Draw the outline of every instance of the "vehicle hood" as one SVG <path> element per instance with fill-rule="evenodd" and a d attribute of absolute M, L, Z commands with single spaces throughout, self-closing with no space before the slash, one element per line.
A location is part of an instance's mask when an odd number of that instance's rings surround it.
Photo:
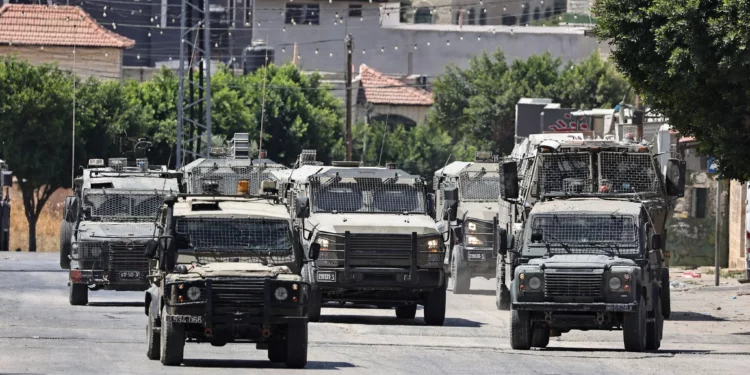
<path fill-rule="evenodd" d="M 415 232 L 420 235 L 438 234 L 434 220 L 427 215 L 423 214 L 402 215 L 400 214 L 385 214 L 373 213 L 369 214 L 357 213 L 353 214 L 349 213 L 331 214 L 312 214 L 307 222 L 320 232 L 339 234 L 343 234 L 347 231 L 354 233 L 369 233 L 408 234 Z"/>
<path fill-rule="evenodd" d="M 146 240 L 152 238 L 160 233 L 155 232 L 155 223 L 151 222 L 143 222 L 139 223 L 129 222 L 125 223 L 107 222 L 80 222 L 78 229 L 78 234 L 77 238 L 80 240 L 85 240 L 100 241 L 108 239 L 121 239 Z"/>
<path fill-rule="evenodd" d="M 264 265 L 257 263 L 223 262 L 211 263 L 203 265 L 188 265 L 188 272 L 185 274 L 169 274 L 175 280 L 182 280 L 201 279 L 219 277 L 274 277 L 281 280 L 297 281 L 301 281 L 301 277 L 295 274 L 286 266 L 282 266 Z"/>
<path fill-rule="evenodd" d="M 565 268 L 568 269 L 572 268 L 601 269 L 607 269 L 613 266 L 635 266 L 634 260 L 616 257 L 612 257 L 605 255 L 575 254 L 564 254 L 562 255 L 554 255 L 548 258 L 537 258 L 529 260 L 528 264 L 540 266 L 544 268 L 557 269 Z"/>
<path fill-rule="evenodd" d="M 532 209 L 532 214 L 580 214 L 584 213 L 601 214 L 611 214 L 616 213 L 622 215 L 638 215 L 642 207 L 641 203 L 624 200 L 608 200 L 596 198 L 572 198 L 570 199 L 558 199 L 536 203 Z"/>
<path fill-rule="evenodd" d="M 471 219 L 483 221 L 492 221 L 495 216 L 499 213 L 499 206 L 498 202 L 461 202 L 458 208 L 458 216 L 464 218 L 464 220 L 471 220 Z"/>

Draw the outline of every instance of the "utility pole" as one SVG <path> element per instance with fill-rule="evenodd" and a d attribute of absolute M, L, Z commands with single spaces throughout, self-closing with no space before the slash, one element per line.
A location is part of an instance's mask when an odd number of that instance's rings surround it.
<path fill-rule="evenodd" d="M 720 232 L 721 226 L 720 222 L 721 218 L 721 203 L 720 205 L 721 197 L 721 182 L 719 177 L 717 175 L 716 181 L 715 206 L 715 219 L 716 217 L 715 226 L 715 286 L 719 286 L 720 282 L 720 252 L 721 236 Z"/>
<path fill-rule="evenodd" d="M 351 34 L 347 34 L 345 39 L 346 47 L 346 67 L 345 71 L 346 89 L 346 134 L 346 160 L 351 162 L 352 158 L 352 102 L 351 92 L 352 86 L 352 62 L 353 40 Z"/>

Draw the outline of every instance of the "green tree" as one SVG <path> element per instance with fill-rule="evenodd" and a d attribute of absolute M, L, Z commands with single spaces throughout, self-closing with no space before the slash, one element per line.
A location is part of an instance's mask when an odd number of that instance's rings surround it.
<path fill-rule="evenodd" d="M 670 124 L 682 134 L 695 137 L 700 143 L 699 149 L 702 153 L 717 157 L 721 174 L 726 178 L 750 181 L 750 146 L 750 106 L 750 52 L 747 47 L 750 43 L 750 2 L 737 0 L 676 2 L 665 0 L 600 0 L 594 9 L 598 22 L 595 30 L 599 38 L 609 41 L 613 45 L 611 57 L 639 94 L 644 95 L 652 106 L 670 119 Z"/>
<path fill-rule="evenodd" d="M 577 63 L 570 62 L 561 73 L 557 85 L 557 92 L 561 105 L 566 108 L 587 109 L 594 107 L 603 108 L 612 108 L 622 100 L 622 95 L 627 91 L 628 83 L 615 69 L 614 65 L 610 62 L 602 59 L 596 51 L 586 59 Z"/>
<path fill-rule="evenodd" d="M 3 152 L 6 160 L 17 178 L 22 195 L 24 210 L 29 226 L 29 251 L 36 251 L 36 223 L 43 208 L 52 194 L 60 187 L 69 187 L 71 183 L 71 160 L 73 77 L 49 65 L 36 67 L 24 62 L 6 58 L 0 60 L 0 132 L 3 136 Z"/>

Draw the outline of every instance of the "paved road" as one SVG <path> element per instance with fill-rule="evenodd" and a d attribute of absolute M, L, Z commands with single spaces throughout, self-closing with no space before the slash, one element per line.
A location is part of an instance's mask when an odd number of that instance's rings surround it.
<path fill-rule="evenodd" d="M 197 373 L 225 374 L 248 370 L 258 373 L 287 373 L 326 370 L 342 373 L 418 373 L 422 374 L 577 373 L 640 373 L 714 373 L 742 371 L 750 361 L 750 298 L 745 287 L 699 288 L 674 294 L 675 319 L 666 323 L 663 350 L 657 353 L 627 353 L 622 350 L 621 332 L 574 332 L 552 340 L 548 349 L 522 352 L 510 350 L 508 340 L 508 313 L 495 310 L 493 290 L 494 280 L 473 279 L 474 294 L 448 296 L 448 317 L 444 327 L 426 327 L 419 311 L 417 320 L 406 324 L 397 320 L 391 310 L 324 308 L 322 322 L 310 325 L 310 361 L 306 370 L 293 371 L 267 361 L 265 351 L 256 351 L 253 345 L 227 345 L 221 349 L 205 344 L 187 344 L 182 368 L 167 368 L 145 357 L 145 318 L 140 293 L 99 291 L 91 293 L 89 307 L 71 307 L 67 300 L 66 273 L 57 268 L 57 253 L 0 253 L 0 373 L 192 374 Z"/>

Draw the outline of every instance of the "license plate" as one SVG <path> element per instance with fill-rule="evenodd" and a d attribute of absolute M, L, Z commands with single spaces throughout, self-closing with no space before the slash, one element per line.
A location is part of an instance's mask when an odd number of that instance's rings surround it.
<path fill-rule="evenodd" d="M 469 252 L 468 255 L 468 260 L 471 261 L 484 261 L 485 259 L 485 253 L 483 252 Z"/>
<path fill-rule="evenodd" d="M 607 311 L 631 311 L 632 309 L 632 305 L 626 304 L 609 304 L 605 307 Z"/>
<path fill-rule="evenodd" d="M 337 273 L 328 271 L 320 272 L 320 270 L 317 274 L 317 281 L 322 282 L 335 282 L 336 280 L 336 274 Z"/>
<path fill-rule="evenodd" d="M 124 272 L 119 272 L 119 278 L 122 279 L 136 279 L 140 278 L 140 272 L 138 271 L 122 271 Z"/>
<path fill-rule="evenodd" d="M 176 323 L 199 324 L 203 324 L 203 317 L 201 316 L 178 315 L 177 315 L 172 315 L 168 317 L 168 321 L 169 320 Z"/>

